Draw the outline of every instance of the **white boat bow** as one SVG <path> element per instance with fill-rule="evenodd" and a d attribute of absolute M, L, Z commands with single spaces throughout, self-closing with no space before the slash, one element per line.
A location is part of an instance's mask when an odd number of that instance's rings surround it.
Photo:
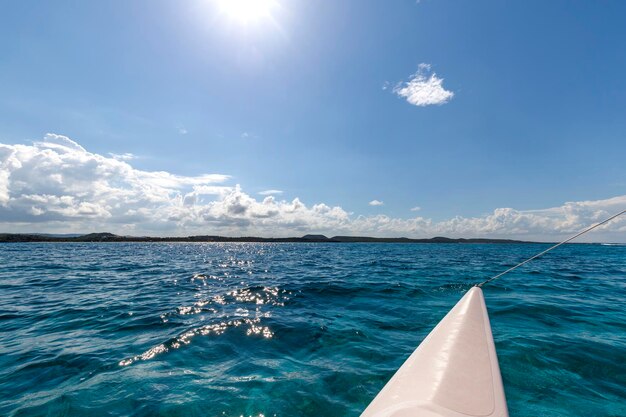
<path fill-rule="evenodd" d="M 472 287 L 431 332 L 398 370 L 363 413 L 360 417 L 466 417 L 470 416 L 491 417 L 508 417 L 508 411 L 500 371 L 488 315 L 482 291 L 479 287 Z"/>

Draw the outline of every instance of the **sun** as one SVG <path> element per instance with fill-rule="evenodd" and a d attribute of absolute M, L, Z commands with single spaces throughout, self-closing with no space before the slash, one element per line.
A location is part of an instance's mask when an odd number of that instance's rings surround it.
<path fill-rule="evenodd" d="M 218 0 L 217 3 L 220 12 L 226 15 L 230 18 L 246 24 L 261 19 L 271 17 L 271 12 L 275 4 L 275 0 Z"/>

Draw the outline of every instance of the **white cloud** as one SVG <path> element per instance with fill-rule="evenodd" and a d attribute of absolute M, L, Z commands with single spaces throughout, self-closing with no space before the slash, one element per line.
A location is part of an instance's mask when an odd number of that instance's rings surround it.
<path fill-rule="evenodd" d="M 371 206 L 381 206 L 385 204 L 383 203 L 385 202 L 374 199 L 368 203 Z"/>
<path fill-rule="evenodd" d="M 418 67 L 418 71 L 412 75 L 409 81 L 400 83 L 394 87 L 393 92 L 400 97 L 404 98 L 411 104 L 418 106 L 438 105 L 445 104 L 454 97 L 454 92 L 447 90 L 443 87 L 443 79 L 438 77 L 434 72 L 431 72 L 431 65 L 422 63 Z"/>
<path fill-rule="evenodd" d="M 117 160 L 123 161 L 127 161 L 132 160 L 137 158 L 137 156 L 131 153 L 115 154 L 117 153 L 109 153 L 109 155 L 113 158 Z"/>
<path fill-rule="evenodd" d="M 182 127 L 178 129 L 178 133 L 181 135 L 185 135 L 188 134 L 188 130 Z"/>
<path fill-rule="evenodd" d="M 257 194 L 265 196 L 270 195 L 278 195 L 283 194 L 283 192 L 282 190 L 270 189 L 268 190 L 261 191 Z"/>
<path fill-rule="evenodd" d="M 162 235 L 218 234 L 227 235 L 294 236 L 310 233 L 386 236 L 429 237 L 435 236 L 511 238 L 533 240 L 557 240 L 626 208 L 626 195 L 603 200 L 570 202 L 557 207 L 535 210 L 516 210 L 512 208 L 498 208 L 487 214 L 476 217 L 459 217 L 438 221 L 418 216 L 411 218 L 396 218 L 383 215 L 365 216 L 352 214 L 337 206 L 332 207 L 322 203 L 307 205 L 297 198 L 290 201 L 277 199 L 273 194 L 259 200 L 249 195 L 238 185 L 228 185 L 229 176 L 222 174 L 206 174 L 195 176 L 183 176 L 161 171 L 143 171 L 135 168 L 126 161 L 89 152 L 68 137 L 47 134 L 44 140 L 30 145 L 0 145 L 0 232 L 79 232 L 108 231 L 119 234 Z M 589 241 L 626 241 L 626 216 L 597 229 L 585 238 Z"/>
<path fill-rule="evenodd" d="M 410 211 L 420 211 L 421 209 L 421 207 L 419 206 L 415 206 L 411 208 Z"/>
<path fill-rule="evenodd" d="M 197 185 L 193 187 L 193 192 L 199 195 L 214 195 L 223 196 L 233 191 L 234 187 L 224 186 L 219 186 Z"/>
<path fill-rule="evenodd" d="M 47 133 L 44 137 L 43 142 L 39 143 L 42 148 L 47 148 L 54 149 L 58 151 L 68 150 L 72 151 L 83 152 L 87 152 L 84 148 L 74 141 L 65 136 L 52 133 Z"/>
<path fill-rule="evenodd" d="M 244 131 L 246 132 L 242 132 L 240 136 L 243 139 L 259 139 L 260 137 L 259 135 L 252 132 Z"/>

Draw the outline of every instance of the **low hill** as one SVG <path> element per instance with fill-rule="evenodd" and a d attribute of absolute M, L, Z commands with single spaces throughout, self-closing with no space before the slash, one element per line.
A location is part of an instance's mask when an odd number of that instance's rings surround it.
<path fill-rule="evenodd" d="M 394 238 L 386 238 L 359 236 L 336 236 L 329 238 L 320 234 L 310 234 L 300 237 L 274 238 L 252 237 L 228 237 L 208 235 L 181 237 L 149 237 L 121 236 L 110 233 L 93 233 L 82 235 L 67 235 L 29 234 L 14 234 L 0 233 L 0 241 L 5 243 L 12 242 L 268 242 L 335 243 L 532 243 L 523 241 L 506 239 L 473 238 L 467 239 L 463 238 L 457 239 L 442 237 L 436 237 L 428 239 L 413 239 L 404 237 Z"/>

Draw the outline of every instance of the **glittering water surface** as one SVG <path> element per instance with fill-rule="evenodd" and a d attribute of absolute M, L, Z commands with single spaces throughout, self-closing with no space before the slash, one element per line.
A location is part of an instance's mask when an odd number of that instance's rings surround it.
<path fill-rule="evenodd" d="M 474 282 L 496 273 L 546 247 L 542 245 L 371 244 L 107 244 L 50 243 L 44 244 L 0 244 L 0 416 L 358 416 L 410 353 Z M 568 245 L 483 289 L 490 314 L 511 416 L 626 416 L 626 246 Z"/>

